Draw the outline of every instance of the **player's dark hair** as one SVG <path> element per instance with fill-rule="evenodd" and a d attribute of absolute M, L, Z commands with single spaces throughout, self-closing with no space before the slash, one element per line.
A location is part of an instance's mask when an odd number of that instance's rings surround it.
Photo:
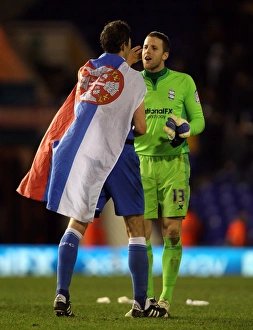
<path fill-rule="evenodd" d="M 120 52 L 122 44 L 128 45 L 130 37 L 130 34 L 131 30 L 129 25 L 125 22 L 121 20 L 115 20 L 117 21 L 108 22 L 110 23 L 106 24 L 103 30 L 100 35 L 100 42 L 101 46 L 104 51 L 104 52 L 116 54 Z"/>
<path fill-rule="evenodd" d="M 170 52 L 170 41 L 168 37 L 168 36 L 161 32 L 155 31 L 150 32 L 147 36 L 148 37 L 155 37 L 161 40 L 162 40 L 163 44 L 163 48 L 164 52 Z"/>

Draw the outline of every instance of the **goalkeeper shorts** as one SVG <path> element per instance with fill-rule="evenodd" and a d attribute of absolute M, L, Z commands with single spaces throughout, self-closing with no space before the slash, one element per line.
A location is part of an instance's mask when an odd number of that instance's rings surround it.
<path fill-rule="evenodd" d="M 141 174 L 144 191 L 145 208 L 144 217 L 146 219 L 158 219 L 159 215 L 158 211 L 160 205 L 162 217 L 185 217 L 187 213 L 188 209 L 190 194 L 189 177 L 190 179 L 190 164 L 188 154 L 180 154 L 173 156 L 161 156 L 159 157 L 139 155 L 141 167 Z"/>

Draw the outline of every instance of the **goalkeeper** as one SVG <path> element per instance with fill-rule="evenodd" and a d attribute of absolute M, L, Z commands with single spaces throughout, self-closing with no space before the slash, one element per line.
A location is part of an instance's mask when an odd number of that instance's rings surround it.
<path fill-rule="evenodd" d="M 182 244 L 181 240 L 182 222 L 187 213 L 190 195 L 190 188 L 189 184 L 190 172 L 188 137 L 199 134 L 204 130 L 205 122 L 195 83 L 192 78 L 187 74 L 171 70 L 164 65 L 169 56 L 170 44 L 168 37 L 163 33 L 155 31 L 148 34 L 144 42 L 142 51 L 140 46 L 133 48 L 127 61 L 130 65 L 138 61 L 142 52 L 142 61 L 144 69 L 142 74 L 147 87 L 147 93 L 144 100 L 147 126 L 147 133 L 135 138 L 135 147 L 141 161 L 141 172 L 145 198 L 145 215 L 144 213 L 149 267 L 148 297 L 156 304 L 152 273 L 153 256 L 150 238 L 154 221 L 159 221 L 164 244 L 162 259 L 162 270 L 163 286 L 162 291 L 158 298 L 158 304 L 169 311 L 172 301 L 173 291 L 177 278 L 182 255 Z"/>

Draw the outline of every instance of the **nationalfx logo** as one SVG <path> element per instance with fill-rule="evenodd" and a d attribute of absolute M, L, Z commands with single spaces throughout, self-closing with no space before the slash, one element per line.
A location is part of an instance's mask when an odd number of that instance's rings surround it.
<path fill-rule="evenodd" d="M 166 108 L 159 109 L 155 109 L 147 108 L 145 111 L 146 114 L 165 114 L 167 115 L 172 113 L 172 109 Z"/>

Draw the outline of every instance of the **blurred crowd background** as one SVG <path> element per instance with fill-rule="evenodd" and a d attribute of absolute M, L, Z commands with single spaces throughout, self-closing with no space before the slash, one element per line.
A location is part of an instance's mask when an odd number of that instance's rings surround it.
<path fill-rule="evenodd" d="M 58 243 L 66 224 L 61 216 L 46 210 L 44 204 L 23 198 L 16 193 L 17 186 L 28 170 L 41 138 L 54 115 L 76 83 L 77 69 L 90 58 L 99 56 L 102 51 L 99 44 L 99 34 L 108 21 L 116 19 L 126 20 L 132 28 L 132 45 L 141 45 L 147 33 L 153 30 L 159 30 L 168 35 L 171 41 L 171 51 L 167 66 L 172 69 L 185 72 L 191 75 L 196 82 L 206 120 L 206 128 L 202 134 L 190 139 L 192 171 L 191 180 L 192 191 L 189 214 L 184 223 L 183 245 L 218 245 L 249 246 L 253 245 L 253 49 L 253 1 L 200 0 L 144 1 L 113 1 L 88 3 L 83 1 L 71 0 L 19 0 L 13 1 L 1 0 L 0 21 L 0 243 L 36 243 L 45 244 Z M 102 218 L 97 233 L 101 232 L 104 223 Z M 106 240 L 102 239 L 95 242 L 106 244 Z M 141 70 L 141 62 L 135 68 Z"/>

